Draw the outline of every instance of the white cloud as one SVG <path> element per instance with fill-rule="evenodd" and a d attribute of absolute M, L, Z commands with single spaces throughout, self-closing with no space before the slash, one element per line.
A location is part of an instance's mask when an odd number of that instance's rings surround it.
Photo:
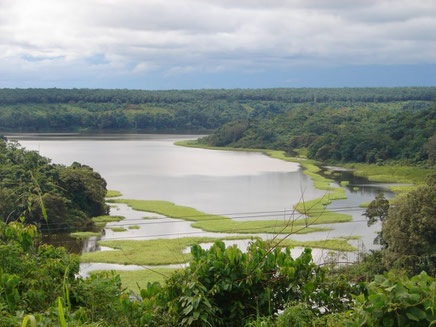
<path fill-rule="evenodd" d="M 250 71 L 305 64 L 319 65 L 402 64 L 436 63 L 436 2 L 432 0 L 331 0 L 186 0 L 180 1 L 154 0 L 0 0 L 0 73 L 11 61 L 18 65 L 17 70 L 38 70 L 48 66 L 60 69 L 81 65 L 79 71 L 96 70 L 95 60 L 105 58 L 97 70 L 108 69 L 115 71 L 142 74 L 161 68 L 167 70 L 167 75 L 188 73 L 200 70 L 204 71 L 234 69 Z M 91 64 L 87 58 L 94 58 Z"/>

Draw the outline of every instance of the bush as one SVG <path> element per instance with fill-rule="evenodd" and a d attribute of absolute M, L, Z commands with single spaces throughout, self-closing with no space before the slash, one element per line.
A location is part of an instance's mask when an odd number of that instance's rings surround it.
<path fill-rule="evenodd" d="M 271 249 L 266 242 L 258 240 L 251 244 L 245 254 L 235 246 L 226 247 L 222 241 L 218 241 L 208 250 L 203 250 L 199 245 L 191 248 L 192 258 L 189 267 L 177 272 L 170 277 L 164 290 L 169 302 L 165 310 L 171 313 L 179 324 L 186 326 L 244 326 L 247 322 L 254 321 L 258 317 L 275 315 L 279 310 L 283 309 L 287 302 L 299 300 L 303 301 L 309 298 L 318 285 L 324 281 L 325 270 L 316 266 L 312 261 L 311 250 L 307 248 L 298 259 L 291 258 L 289 247 L 285 251 L 275 248 Z"/>
<path fill-rule="evenodd" d="M 435 278 L 430 277 L 424 272 L 411 278 L 399 276 L 391 272 L 383 275 L 376 276 L 375 281 L 368 285 L 368 295 L 360 295 L 356 297 L 356 302 L 353 309 L 349 314 L 349 318 L 346 322 L 346 326 L 350 327 L 365 326 L 412 326 L 410 327 L 431 326 L 436 324 L 436 282 Z"/>

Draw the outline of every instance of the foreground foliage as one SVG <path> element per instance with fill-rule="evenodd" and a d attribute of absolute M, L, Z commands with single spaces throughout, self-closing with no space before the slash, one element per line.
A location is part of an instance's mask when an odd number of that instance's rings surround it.
<path fill-rule="evenodd" d="M 342 274 L 330 275 L 326 267 L 319 267 L 312 262 L 311 251 L 307 248 L 299 258 L 291 258 L 289 247 L 282 251 L 267 242 L 257 240 L 250 245 L 246 254 L 233 246 L 226 248 L 222 241 L 218 241 L 207 251 L 196 245 L 191 248 L 192 258 L 188 267 L 178 270 L 162 283 L 149 283 L 140 290 L 141 298 L 133 297 L 123 289 L 120 277 L 112 273 L 104 272 L 96 273 L 86 279 L 76 277 L 79 269 L 77 257 L 69 254 L 63 249 L 45 245 L 35 248 L 36 227 L 14 222 L 8 224 L 0 223 L 0 257 L 2 264 L 0 271 L 0 327 L 20 326 L 29 321 L 37 326 L 201 326 L 267 326 L 334 327 L 377 326 L 430 326 L 436 324 L 436 280 L 425 273 L 409 278 L 391 272 L 376 276 L 372 283 L 358 282 Z M 168 273 L 172 270 L 160 270 L 160 273 Z"/>
<path fill-rule="evenodd" d="M 291 257 L 289 247 L 282 251 L 275 247 L 271 248 L 268 242 L 257 240 L 250 245 L 245 254 L 235 246 L 226 247 L 222 241 L 218 241 L 208 250 L 204 250 L 199 246 L 193 246 L 191 250 L 192 258 L 188 267 L 177 271 L 170 277 L 160 292 L 163 299 L 158 308 L 161 312 L 159 316 L 170 315 L 174 325 L 181 326 L 243 326 L 256 320 L 258 316 L 270 316 L 272 321 L 279 311 L 290 301 L 304 302 L 317 309 L 312 309 L 316 315 L 346 310 L 350 307 L 352 294 L 360 294 L 364 287 L 359 284 L 350 285 L 345 279 L 326 280 L 327 270 L 316 265 L 312 262 L 311 249 L 306 249 L 296 260 Z"/>
<path fill-rule="evenodd" d="M 365 326 L 411 326 L 418 327 L 431 326 L 436 324 L 436 283 L 435 279 L 430 277 L 424 272 L 411 278 L 401 277 L 393 273 L 386 273 L 382 276 L 376 276 L 374 281 L 367 286 L 368 292 L 367 296 L 363 295 L 357 296 L 353 311 L 348 314 L 348 319 L 345 325 L 350 327 Z"/>

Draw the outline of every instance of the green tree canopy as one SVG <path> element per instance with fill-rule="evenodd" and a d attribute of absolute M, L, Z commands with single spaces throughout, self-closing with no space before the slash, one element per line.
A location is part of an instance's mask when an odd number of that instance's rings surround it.
<path fill-rule="evenodd" d="M 28 151 L 20 147 L 19 143 L 0 139 L 0 216 L 3 221 L 13 221 L 23 217 L 27 223 L 32 223 L 56 233 L 67 232 L 81 227 L 89 223 L 91 217 L 107 214 L 108 210 L 104 199 L 106 192 L 106 181 L 90 167 L 74 163 L 69 167 L 51 163 L 49 159 L 41 156 L 35 151 Z"/>
<path fill-rule="evenodd" d="M 383 239 L 386 245 L 384 252 L 384 258 L 385 264 L 389 267 L 396 267 L 405 269 L 412 274 L 419 273 L 422 269 L 433 275 L 436 273 L 436 175 L 431 175 L 428 179 L 427 184 L 399 198 L 389 210 L 388 215 L 382 225 Z"/>

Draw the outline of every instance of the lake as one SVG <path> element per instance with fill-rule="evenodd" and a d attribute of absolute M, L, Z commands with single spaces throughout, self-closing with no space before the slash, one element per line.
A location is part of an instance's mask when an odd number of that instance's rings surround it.
<path fill-rule="evenodd" d="M 199 138 L 195 135 L 174 135 L 114 134 L 83 135 L 71 134 L 14 134 L 7 137 L 19 141 L 21 145 L 30 150 L 38 150 L 41 155 L 51 158 L 54 163 L 69 165 L 75 161 L 91 166 L 107 180 L 108 188 L 120 191 L 124 198 L 146 200 L 165 200 L 181 205 L 193 207 L 203 212 L 224 215 L 238 220 L 273 219 L 286 219 L 285 210 L 289 210 L 304 197 L 305 201 L 323 196 L 325 192 L 314 188 L 312 181 L 304 174 L 299 164 L 273 159 L 261 153 L 211 150 L 175 146 L 174 142 L 182 140 Z M 313 240 L 333 238 L 343 236 L 360 236 L 362 240 L 354 242 L 360 244 L 366 249 L 376 248 L 372 241 L 380 227 L 377 223 L 369 229 L 362 214 L 364 210 L 358 207 L 360 203 L 372 200 L 379 191 L 383 190 L 388 198 L 393 197 L 393 193 L 384 189 L 385 184 L 368 183 L 365 179 L 353 177 L 349 172 L 341 172 L 342 175 L 336 178 L 350 180 L 350 184 L 345 188 L 348 199 L 335 201 L 328 208 L 352 215 L 353 221 L 346 223 L 325 225 L 332 231 L 292 236 L 298 240 Z M 108 225 L 138 224 L 141 228 L 117 234 L 108 229 L 102 239 L 116 239 L 125 238 L 144 239 L 168 237 L 199 236 L 222 236 L 223 234 L 207 233 L 191 227 L 191 222 L 162 217 L 154 220 L 143 220 L 144 213 L 132 210 L 124 205 L 118 205 L 110 214 L 127 216 L 126 220 Z M 96 239 L 81 243 L 81 251 L 92 251 L 100 249 L 96 244 Z M 260 235 L 267 239 L 271 235 Z M 359 190 L 352 190 L 357 186 Z"/>

